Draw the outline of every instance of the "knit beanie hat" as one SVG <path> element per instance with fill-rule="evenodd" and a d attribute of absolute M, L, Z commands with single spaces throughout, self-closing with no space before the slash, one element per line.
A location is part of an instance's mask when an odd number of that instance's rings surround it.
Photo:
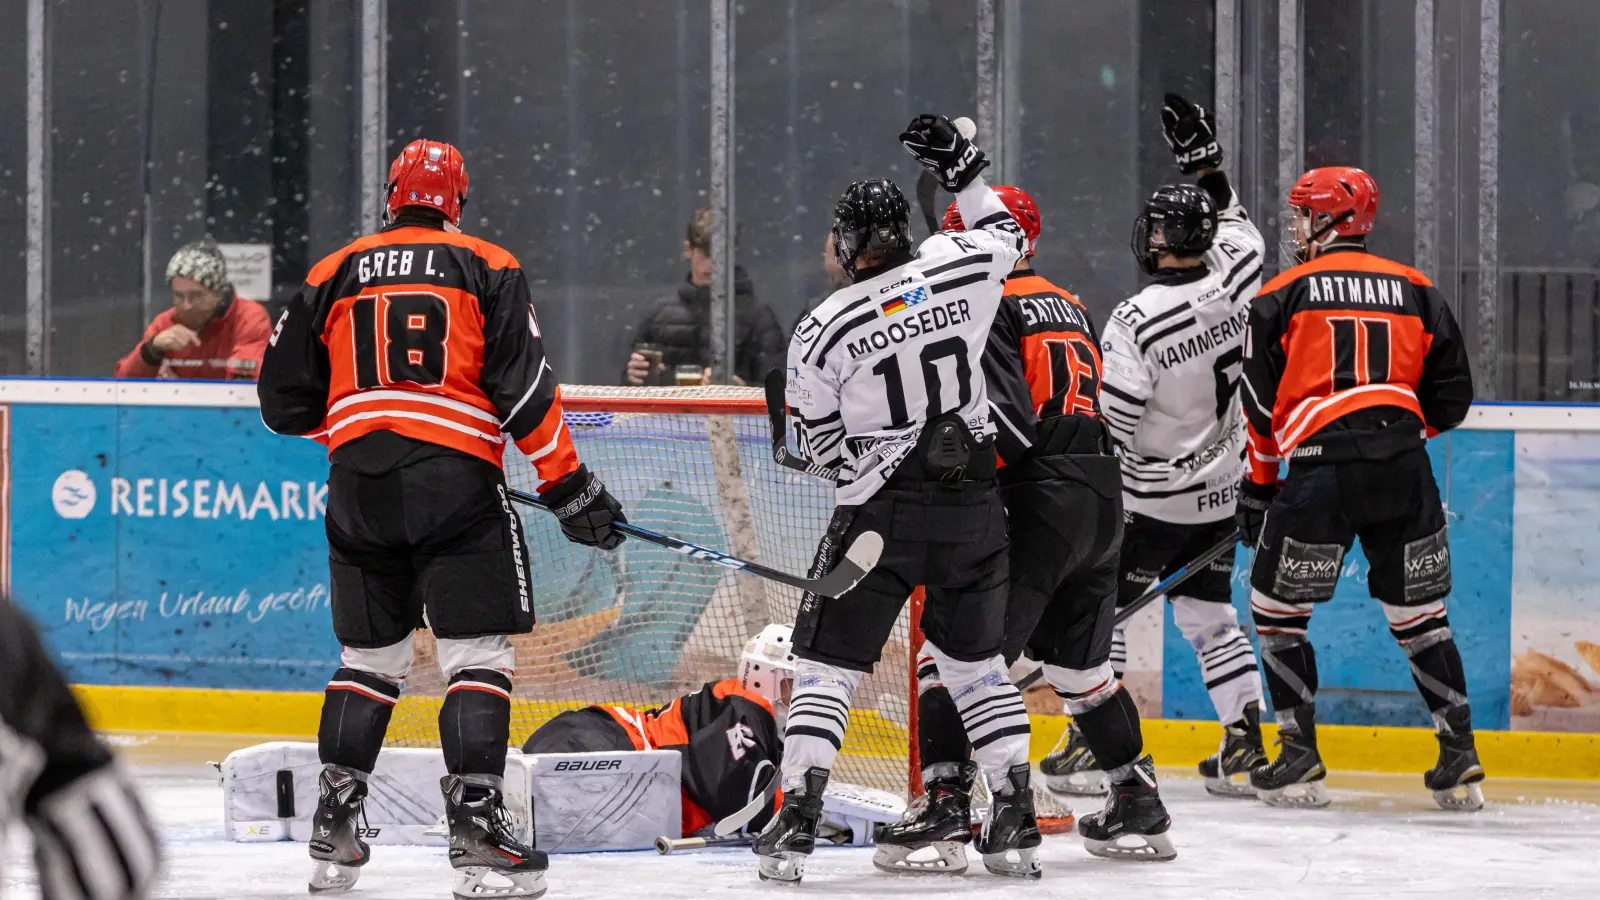
<path fill-rule="evenodd" d="M 225 258 L 213 237 L 207 235 L 200 240 L 184 245 L 171 258 L 166 269 L 166 277 L 168 281 L 177 276 L 189 278 L 218 293 L 224 293 L 230 285 L 227 275 Z"/>

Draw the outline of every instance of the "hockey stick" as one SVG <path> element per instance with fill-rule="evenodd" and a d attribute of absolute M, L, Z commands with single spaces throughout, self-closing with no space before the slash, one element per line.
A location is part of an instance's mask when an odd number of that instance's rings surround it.
<path fill-rule="evenodd" d="M 657 838 L 654 846 L 659 855 L 668 855 L 677 852 L 728 846 L 747 846 L 753 841 L 752 837 L 745 835 L 738 835 L 727 837 L 692 837 L 675 839 L 662 836 Z"/>
<path fill-rule="evenodd" d="M 1117 611 L 1113 621 L 1115 625 L 1121 625 L 1143 608 L 1162 595 L 1166 594 L 1213 562 L 1229 550 L 1239 539 L 1239 534 L 1236 529 L 1227 538 L 1208 549 L 1191 561 L 1182 566 L 1166 578 L 1157 582 L 1139 596 Z"/>
<path fill-rule="evenodd" d="M 830 572 L 818 578 L 795 576 L 629 523 L 617 522 L 612 526 L 624 535 L 657 545 L 692 558 L 790 586 L 822 596 L 837 597 L 853 587 L 875 567 L 883 549 L 883 540 L 878 533 L 871 531 L 861 532 L 845 551 L 843 558 Z M 507 487 L 507 493 L 513 500 L 554 513 L 534 495 Z"/>
<path fill-rule="evenodd" d="M 771 809 L 780 785 L 780 773 L 774 768 L 771 775 L 761 789 L 745 806 L 715 823 L 713 831 L 718 838 L 728 837 L 732 835 L 758 816 L 762 811 Z"/>
<path fill-rule="evenodd" d="M 789 452 L 786 441 L 787 404 L 786 399 L 786 374 L 783 369 L 773 368 L 765 379 L 766 402 L 772 443 L 772 454 L 774 462 L 784 467 L 837 483 L 838 477 L 836 470 L 811 463 Z"/>
<path fill-rule="evenodd" d="M 935 176 L 927 170 L 923 170 L 918 179 L 915 190 L 918 206 L 927 227 L 930 235 L 937 234 L 940 230 L 940 218 L 934 214 L 934 206 L 937 196 L 938 182 Z"/>

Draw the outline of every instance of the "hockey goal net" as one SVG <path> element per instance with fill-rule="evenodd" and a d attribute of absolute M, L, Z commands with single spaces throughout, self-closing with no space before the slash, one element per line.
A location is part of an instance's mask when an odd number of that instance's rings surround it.
<path fill-rule="evenodd" d="M 514 638 L 517 655 L 510 738 L 519 747 L 538 726 L 562 711 L 595 703 L 642 707 L 661 706 L 709 681 L 733 677 L 745 641 L 770 622 L 793 623 L 802 592 L 723 569 L 636 540 L 609 554 L 566 542 L 552 516 L 520 509 L 533 563 L 532 598 L 539 622 L 530 634 Z M 763 393 L 752 387 L 637 388 L 562 386 L 566 420 L 581 459 L 602 478 L 636 524 L 786 571 L 805 574 L 834 507 L 831 484 L 773 464 Z M 857 692 L 849 730 L 834 773 L 844 781 L 906 794 L 910 785 L 911 635 L 907 613 L 903 612 L 875 670 Z M 389 746 L 438 746 L 437 714 L 444 694 L 431 639 L 419 635 L 416 664 L 389 727 Z M 526 460 L 513 449 L 505 457 L 510 485 L 532 493 L 538 484 Z"/>

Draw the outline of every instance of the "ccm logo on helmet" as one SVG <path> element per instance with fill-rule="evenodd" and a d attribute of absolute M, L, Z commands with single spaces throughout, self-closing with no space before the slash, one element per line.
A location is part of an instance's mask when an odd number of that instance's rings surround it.
<path fill-rule="evenodd" d="M 581 771 L 599 771 L 616 770 L 621 768 L 622 761 L 618 759 L 600 760 L 583 760 L 557 761 L 553 771 L 559 772 L 566 771 L 572 772 Z"/>

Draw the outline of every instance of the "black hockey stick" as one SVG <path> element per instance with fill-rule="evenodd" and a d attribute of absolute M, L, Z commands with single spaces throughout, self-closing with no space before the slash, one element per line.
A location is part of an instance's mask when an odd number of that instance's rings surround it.
<path fill-rule="evenodd" d="M 875 567 L 883 549 L 883 540 L 877 532 L 866 531 L 856 537 L 833 570 L 818 578 L 796 576 L 628 523 L 617 522 L 613 527 L 623 534 L 705 562 L 801 589 L 821 596 L 837 597 L 856 585 Z M 507 493 L 512 499 L 548 512 L 553 512 L 535 496 L 515 489 L 507 488 Z"/>
<path fill-rule="evenodd" d="M 662 855 L 669 855 L 675 852 L 679 852 L 709 848 L 739 846 L 749 846 L 754 838 L 748 835 L 736 835 L 727 837 L 694 837 L 678 838 L 658 837 L 655 842 L 655 850 Z"/>
<path fill-rule="evenodd" d="M 1171 591 L 1224 554 L 1239 540 L 1239 533 L 1235 530 L 1229 536 L 1179 568 L 1166 578 L 1154 584 L 1139 596 L 1118 610 L 1114 618 L 1114 625 L 1122 625 L 1140 610 L 1159 597 Z"/>
<path fill-rule="evenodd" d="M 830 481 L 838 481 L 837 472 L 833 469 L 811 463 L 788 451 L 786 437 L 787 408 L 786 399 L 786 374 L 784 369 L 774 368 L 768 374 L 765 380 L 766 403 L 771 434 L 773 461 L 781 466 Z"/>
<path fill-rule="evenodd" d="M 925 169 L 919 176 L 915 190 L 918 206 L 929 232 L 930 236 L 939 232 L 940 217 L 935 214 L 934 207 L 937 198 L 938 180 L 933 174 Z"/>

